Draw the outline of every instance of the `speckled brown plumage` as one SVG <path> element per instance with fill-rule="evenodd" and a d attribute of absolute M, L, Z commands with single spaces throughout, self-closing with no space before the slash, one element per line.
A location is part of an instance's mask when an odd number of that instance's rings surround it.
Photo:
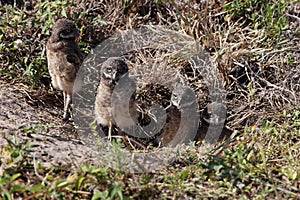
<path fill-rule="evenodd" d="M 83 60 L 83 55 L 82 55 L 79 47 L 76 42 L 76 38 L 79 34 L 79 32 L 75 25 L 73 21 L 65 19 L 59 19 L 54 25 L 52 29 L 52 33 L 48 41 L 46 46 L 48 63 L 48 69 L 52 80 L 52 84 L 54 88 L 58 89 L 63 91 L 64 97 L 64 113 L 63 118 L 66 119 L 73 92 L 73 88 L 78 87 L 78 85 L 74 86 L 76 75 L 78 71 Z"/>
<path fill-rule="evenodd" d="M 232 134 L 232 130 L 228 129 L 225 125 L 226 121 L 226 108 L 224 104 L 217 102 L 213 102 L 207 104 L 202 114 L 201 123 L 196 139 L 200 141 L 204 140 L 210 143 L 213 143 L 217 141 L 221 141 L 227 138 Z"/>
<path fill-rule="evenodd" d="M 160 135 L 157 139 L 157 141 L 160 145 L 173 147 L 179 144 L 183 143 L 187 143 L 193 140 L 196 135 L 199 123 L 198 105 L 195 94 L 191 88 L 184 86 L 179 86 L 173 90 L 171 98 L 172 106 L 167 109 L 167 118 L 166 123 Z"/>
<path fill-rule="evenodd" d="M 116 57 L 112 57 L 105 61 L 102 65 L 101 69 L 100 82 L 97 91 L 96 99 L 95 104 L 95 114 L 97 123 L 103 127 L 107 127 L 112 128 L 112 126 L 116 126 L 122 130 L 125 130 L 130 127 L 135 126 L 137 117 L 137 111 L 135 101 L 135 85 L 133 80 L 128 77 L 128 67 L 124 60 L 120 58 Z"/>

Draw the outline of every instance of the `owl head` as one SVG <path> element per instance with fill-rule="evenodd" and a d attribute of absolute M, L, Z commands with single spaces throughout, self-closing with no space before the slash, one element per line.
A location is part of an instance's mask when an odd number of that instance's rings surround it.
<path fill-rule="evenodd" d="M 112 57 L 108 59 L 102 64 L 101 73 L 101 81 L 105 83 L 107 85 L 116 85 L 119 80 L 123 77 L 128 75 L 128 67 L 126 63 L 122 58 L 118 57 Z"/>
<path fill-rule="evenodd" d="M 217 102 L 211 102 L 213 103 L 208 103 L 203 112 L 203 120 L 209 124 L 214 126 L 223 125 L 226 119 L 226 108 L 224 104 Z"/>
<path fill-rule="evenodd" d="M 70 20 L 66 19 L 61 19 L 57 20 L 52 29 L 52 33 L 51 38 L 52 38 L 52 42 L 57 42 L 63 40 L 75 40 L 79 35 L 79 31 L 76 27 L 74 22 Z"/>
<path fill-rule="evenodd" d="M 178 87 L 174 87 L 176 88 L 172 91 L 171 100 L 172 104 L 178 108 L 179 109 L 183 109 L 188 108 L 195 103 L 197 103 L 196 95 L 195 95 L 194 91 L 190 88 L 186 86 L 180 86 Z"/>

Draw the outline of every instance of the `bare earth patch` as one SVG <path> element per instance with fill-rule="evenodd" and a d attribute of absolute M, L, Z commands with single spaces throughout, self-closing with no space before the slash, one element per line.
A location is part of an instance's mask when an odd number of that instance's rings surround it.
<path fill-rule="evenodd" d="M 17 83 L 6 83 L 1 79 L 0 100 L 1 107 L 0 120 L 0 131 L 1 135 L 0 140 L 0 145 L 7 143 L 7 139 L 11 139 L 15 135 L 19 143 L 25 143 L 27 140 L 35 146 L 34 151 L 30 153 L 30 157 L 34 157 L 34 159 L 44 164 L 61 165 L 84 162 L 93 163 L 91 156 L 88 155 L 92 150 L 76 138 L 77 134 L 72 122 L 65 122 L 61 120 L 62 108 L 62 101 L 61 103 L 59 97 L 55 96 L 55 92 L 47 92 L 30 91 L 29 87 L 23 84 Z"/>

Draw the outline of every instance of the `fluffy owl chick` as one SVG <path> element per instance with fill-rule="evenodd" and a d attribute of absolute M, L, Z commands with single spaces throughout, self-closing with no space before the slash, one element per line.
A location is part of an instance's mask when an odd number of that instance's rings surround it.
<path fill-rule="evenodd" d="M 109 138 L 111 138 L 111 132 L 112 126 L 116 126 L 122 130 L 124 130 L 128 127 L 134 126 L 136 122 L 137 111 L 135 101 L 135 84 L 133 80 L 128 77 L 128 67 L 126 63 L 122 58 L 117 57 L 113 57 L 106 60 L 102 65 L 101 69 L 100 82 L 97 91 L 96 99 L 95 104 L 95 114 L 97 123 L 103 127 L 109 127 Z"/>
<path fill-rule="evenodd" d="M 83 55 L 82 55 L 79 47 L 76 42 L 76 39 L 79 35 L 79 31 L 76 27 L 73 21 L 65 19 L 59 19 L 54 25 L 52 29 L 52 33 L 48 41 L 46 46 L 48 65 L 49 73 L 51 77 L 53 87 L 63 91 L 64 99 L 64 111 L 63 118 L 67 119 L 69 107 L 71 102 L 71 98 L 73 93 L 74 84 L 77 73 L 83 61 Z"/>
<path fill-rule="evenodd" d="M 175 147 L 178 144 L 187 143 L 191 141 L 195 138 L 199 124 L 198 103 L 195 94 L 193 90 L 186 86 L 180 86 L 175 88 L 172 92 L 171 101 L 172 105 L 167 111 L 167 120 L 162 132 L 158 138 L 158 142 L 163 146 Z"/>
<path fill-rule="evenodd" d="M 199 132 L 197 136 L 197 140 L 204 140 L 204 139 L 208 142 L 214 142 L 222 140 L 231 135 L 232 131 L 225 127 L 226 115 L 226 108 L 224 104 L 217 102 L 211 102 L 213 103 L 208 103 L 203 112 L 201 122 L 201 126 L 199 130 Z"/>

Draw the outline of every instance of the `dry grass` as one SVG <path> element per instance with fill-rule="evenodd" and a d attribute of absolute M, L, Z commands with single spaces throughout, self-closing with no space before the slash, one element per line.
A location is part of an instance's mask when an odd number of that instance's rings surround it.
<path fill-rule="evenodd" d="M 201 112 L 206 103 L 216 98 L 209 90 L 213 88 L 225 89 L 215 93 L 227 94 L 219 97 L 227 103 L 227 126 L 238 131 L 231 138 L 204 155 L 200 149 L 192 146 L 171 165 L 157 173 L 136 174 L 126 173 L 117 169 L 101 168 L 84 165 L 79 167 L 77 171 L 72 171 L 65 167 L 49 169 L 39 166 L 39 172 L 33 170 L 32 160 L 26 157 L 27 146 L 19 146 L 13 143 L 1 148 L 1 163 L 6 163 L 4 171 L 0 170 L 1 180 L 4 185 L 0 185 L 3 197 L 29 196 L 37 199 L 43 196 L 51 198 L 73 198 L 77 197 L 88 198 L 134 198 L 138 199 L 149 198 L 181 199 L 190 198 L 299 198 L 299 119 L 300 73 L 299 10 L 295 1 L 285 1 L 261 0 L 253 7 L 250 0 L 242 1 L 206 1 L 185 3 L 176 0 L 170 2 L 154 1 L 105 1 L 51 2 L 36 3 L 32 11 L 19 10 L 11 7 L 1 8 L 0 51 L 0 76 L 8 82 L 19 81 L 30 84 L 41 84 L 43 88 L 49 89 L 49 78 L 46 67 L 44 47 L 50 28 L 55 20 L 64 16 L 75 20 L 81 31 L 81 47 L 87 54 L 93 48 L 115 34 L 125 30 L 140 28 L 148 24 L 153 34 L 148 40 L 165 41 L 154 46 L 130 51 L 123 55 L 131 68 L 131 76 L 135 78 L 140 90 L 140 104 L 146 108 L 156 101 L 167 106 L 172 86 L 167 89 L 160 86 L 171 85 L 177 81 L 194 89 L 197 95 Z M 214 71 L 197 65 L 189 54 L 185 54 L 194 43 L 198 46 L 197 50 L 205 50 L 212 60 L 203 62 L 215 67 Z M 79 101 L 84 105 L 93 98 L 97 82 L 87 82 L 88 92 Z M 91 75 L 91 80 L 97 80 L 96 68 L 90 67 L 86 73 Z M 97 68 L 96 59 L 89 57 L 86 63 Z M 170 28 L 166 35 L 166 29 L 153 28 L 153 25 L 164 25 Z M 179 38 L 171 38 L 174 30 Z M 168 48 L 172 42 L 176 44 L 174 49 Z M 92 118 L 84 124 L 89 128 Z M 173 51 L 179 46 L 183 51 Z M 37 187 L 30 189 L 32 183 Z M 25 188 L 17 187 L 20 183 Z"/>

